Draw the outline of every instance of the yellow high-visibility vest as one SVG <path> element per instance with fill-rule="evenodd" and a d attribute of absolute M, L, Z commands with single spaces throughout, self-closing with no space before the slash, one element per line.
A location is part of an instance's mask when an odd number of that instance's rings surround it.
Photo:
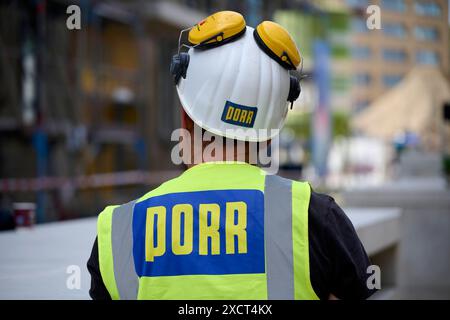
<path fill-rule="evenodd" d="M 211 162 L 194 166 L 176 178 L 164 183 L 141 198 L 123 205 L 106 207 L 98 217 L 98 244 L 100 271 L 105 285 L 113 299 L 318 299 L 310 283 L 308 231 L 308 210 L 310 195 L 310 185 L 305 182 L 298 182 L 267 174 L 259 168 L 242 162 Z"/>

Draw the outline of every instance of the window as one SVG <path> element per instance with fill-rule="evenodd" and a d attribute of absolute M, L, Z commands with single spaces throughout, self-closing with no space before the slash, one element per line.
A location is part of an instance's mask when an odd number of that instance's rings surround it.
<path fill-rule="evenodd" d="M 401 81 L 402 77 L 402 75 L 397 75 L 389 74 L 387 75 L 383 75 L 383 84 L 387 87 L 392 87 L 394 86 Z"/>
<path fill-rule="evenodd" d="M 370 74 L 366 73 L 358 73 L 353 76 L 353 82 L 355 85 L 366 86 L 370 85 L 372 78 Z"/>
<path fill-rule="evenodd" d="M 401 49 L 383 49 L 383 59 L 387 61 L 398 62 L 402 62 L 406 60 L 407 58 L 407 54 L 405 50 Z"/>
<path fill-rule="evenodd" d="M 385 34 L 388 36 L 400 38 L 404 38 L 406 35 L 406 29 L 404 26 L 404 25 L 396 23 L 385 23 L 383 27 L 384 34 Z"/>
<path fill-rule="evenodd" d="M 365 46 L 355 46 L 357 47 L 353 47 L 351 51 L 352 55 L 353 58 L 358 59 L 368 59 L 371 57 L 372 53 L 371 49 L 369 47 Z"/>
<path fill-rule="evenodd" d="M 352 21 L 352 30 L 353 30 L 360 33 L 365 33 L 369 31 L 366 24 L 366 20 L 358 17 L 359 18 L 353 18 Z"/>
<path fill-rule="evenodd" d="M 392 11 L 404 12 L 406 9 L 405 1 L 403 0 L 382 0 L 381 4 L 383 9 L 391 10 Z"/>
<path fill-rule="evenodd" d="M 416 59 L 417 63 L 422 64 L 435 65 L 439 64 L 440 60 L 439 56 L 436 52 L 427 50 L 421 50 L 416 53 Z"/>
<path fill-rule="evenodd" d="M 416 14 L 424 16 L 431 16 L 435 17 L 440 16 L 442 12 L 441 8 L 438 4 L 433 1 L 416 1 L 414 6 Z"/>
<path fill-rule="evenodd" d="M 429 41 L 435 41 L 439 39 L 439 32 L 437 28 L 431 27 L 416 26 L 414 30 L 415 37 L 420 40 Z"/>
<path fill-rule="evenodd" d="M 355 103 L 354 112 L 355 113 L 357 113 L 363 110 L 369 106 L 370 102 L 369 100 L 360 100 Z"/>

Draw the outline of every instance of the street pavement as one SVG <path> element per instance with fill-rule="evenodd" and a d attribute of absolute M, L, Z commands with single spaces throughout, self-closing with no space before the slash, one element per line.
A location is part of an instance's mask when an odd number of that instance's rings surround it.
<path fill-rule="evenodd" d="M 86 267 L 86 263 L 89 257 L 96 234 L 96 218 L 86 218 L 77 220 L 44 224 L 29 228 L 24 228 L 0 233 L 0 299 L 89 299 L 90 277 Z M 378 208 L 366 209 L 353 208 L 345 210 L 358 232 L 364 245 L 370 250 L 379 250 L 395 241 L 395 237 L 386 237 L 386 232 L 392 230 L 392 223 L 398 219 L 399 213 L 394 209 L 382 209 Z M 77 289 L 75 278 L 79 271 L 80 279 L 80 285 Z M 384 237 L 376 237 L 381 233 Z"/>

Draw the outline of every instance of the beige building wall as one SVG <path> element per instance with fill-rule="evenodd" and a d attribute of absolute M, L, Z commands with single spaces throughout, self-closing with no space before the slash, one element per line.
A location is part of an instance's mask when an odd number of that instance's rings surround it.
<path fill-rule="evenodd" d="M 405 10 L 401 12 L 388 9 L 382 4 L 387 1 L 375 0 L 367 3 L 379 5 L 381 9 L 381 30 L 369 30 L 360 33 L 354 23 L 352 24 L 351 35 L 352 48 L 359 47 L 370 47 L 371 56 L 367 58 L 352 58 L 352 71 L 354 76 L 366 74 L 370 76 L 370 81 L 366 83 L 355 80 L 352 85 L 352 98 L 354 108 L 365 103 L 369 103 L 392 87 L 383 82 L 383 77 L 390 75 L 394 77 L 399 75 L 403 76 L 416 65 L 419 64 L 416 56 L 418 51 L 425 50 L 435 52 L 439 55 L 439 62 L 438 66 L 447 77 L 449 72 L 449 57 L 448 0 L 404 0 Z M 429 3 L 433 2 L 440 7 L 441 16 L 424 16 L 417 14 L 415 8 L 416 2 Z M 427 27 L 436 28 L 438 35 L 438 40 L 423 40 L 416 38 L 415 27 Z M 384 49 L 404 50 L 406 57 L 403 61 L 389 61 L 384 58 L 383 53 Z M 404 37 L 389 36 L 385 30 L 390 24 L 403 24 L 405 32 Z M 353 19 L 366 21 L 368 16 L 366 12 L 367 5 L 362 5 L 359 10 L 353 10 Z M 343 0 L 347 5 L 354 1 Z"/>

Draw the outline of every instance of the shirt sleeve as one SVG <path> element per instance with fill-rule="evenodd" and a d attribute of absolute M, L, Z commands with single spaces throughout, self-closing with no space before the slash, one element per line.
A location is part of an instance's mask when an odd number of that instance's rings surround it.
<path fill-rule="evenodd" d="M 111 300 L 110 295 L 105 286 L 102 279 L 100 271 L 98 253 L 98 242 L 96 237 L 90 257 L 87 263 L 87 267 L 89 272 L 91 276 L 91 286 L 89 292 L 90 295 L 93 300 Z"/>
<path fill-rule="evenodd" d="M 332 197 L 312 192 L 310 202 L 309 214 L 310 264 L 310 275 L 312 286 L 320 299 L 327 299 L 331 293 L 340 299 L 366 299 L 376 291 L 367 287 L 367 279 L 370 275 L 367 271 L 367 267 L 371 264 L 366 252 L 351 222 L 341 208 L 337 205 Z"/>

